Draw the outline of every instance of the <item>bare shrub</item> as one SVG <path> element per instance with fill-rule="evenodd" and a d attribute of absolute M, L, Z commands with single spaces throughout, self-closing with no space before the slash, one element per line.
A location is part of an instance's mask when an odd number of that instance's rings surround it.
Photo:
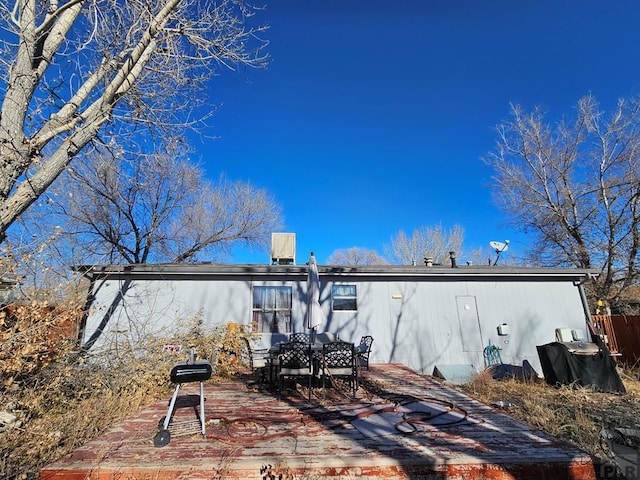
<path fill-rule="evenodd" d="M 0 369 L 3 385 L 10 385 L 14 381 L 32 375 L 48 365 L 56 356 L 57 352 L 64 351 L 75 337 L 75 333 L 82 313 L 78 309 L 71 307 L 52 307 L 43 302 L 34 302 L 26 304 L 18 304 L 6 305 L 0 309 Z"/>
<path fill-rule="evenodd" d="M 17 308 L 11 315 L 5 314 L 5 323 L 14 325 L 1 331 L 14 350 L 21 352 L 12 358 L 8 350 L 3 350 L 2 367 L 11 372 L 0 392 L 0 405 L 17 420 L 0 431 L 0 478 L 35 479 L 43 466 L 64 455 L 150 404 L 169 395 L 172 389 L 168 373 L 174 363 L 186 360 L 190 347 L 195 347 L 199 358 L 210 358 L 214 361 L 215 373 L 212 382 L 234 375 L 244 367 L 242 344 L 243 328 L 235 325 L 224 326 L 212 332 L 203 332 L 201 318 L 187 319 L 184 324 L 188 326 L 181 334 L 171 338 L 149 338 L 142 346 L 119 346 L 117 354 L 95 356 L 90 353 L 78 351 L 75 342 L 58 342 L 59 318 L 67 318 L 55 309 L 43 309 L 32 305 L 28 308 Z M 182 345 L 182 350 L 178 351 L 164 348 L 167 344 Z M 37 367 L 33 365 L 33 358 L 38 358 Z"/>

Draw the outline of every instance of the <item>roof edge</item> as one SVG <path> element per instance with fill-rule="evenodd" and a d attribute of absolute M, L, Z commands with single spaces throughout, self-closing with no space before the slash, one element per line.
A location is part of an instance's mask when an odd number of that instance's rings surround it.
<path fill-rule="evenodd" d="M 492 266 L 459 266 L 455 268 L 442 266 L 406 266 L 394 265 L 364 266 L 360 265 L 350 266 L 323 265 L 318 267 L 319 275 L 359 277 L 357 276 L 404 277 L 521 277 L 563 277 L 578 278 L 598 276 L 599 271 L 595 269 L 528 267 Z M 195 263 L 193 264 L 136 264 L 114 265 L 82 265 L 73 267 L 73 270 L 89 277 L 122 276 L 160 276 L 164 278 L 174 275 L 213 276 L 221 275 L 228 276 L 260 276 L 285 275 L 294 276 L 307 274 L 309 268 L 305 265 L 279 265 Z"/>

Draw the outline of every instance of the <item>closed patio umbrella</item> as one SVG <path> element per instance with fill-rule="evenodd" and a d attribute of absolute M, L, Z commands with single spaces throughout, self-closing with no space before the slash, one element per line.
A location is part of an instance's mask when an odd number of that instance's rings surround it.
<path fill-rule="evenodd" d="M 322 324 L 324 317 L 319 301 L 320 293 L 320 283 L 316 259 L 312 251 L 309 260 L 309 266 L 307 284 L 307 309 L 306 318 L 307 326 L 311 331 L 311 340 L 315 342 L 315 333 L 318 327 Z"/>

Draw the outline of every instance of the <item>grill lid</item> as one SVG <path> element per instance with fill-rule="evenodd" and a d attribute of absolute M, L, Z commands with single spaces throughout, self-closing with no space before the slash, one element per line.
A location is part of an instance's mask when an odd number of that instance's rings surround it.
<path fill-rule="evenodd" d="M 207 360 L 200 360 L 193 362 L 181 362 L 174 365 L 170 372 L 170 379 L 172 383 L 177 383 L 200 382 L 208 380 L 212 374 L 212 366 Z"/>

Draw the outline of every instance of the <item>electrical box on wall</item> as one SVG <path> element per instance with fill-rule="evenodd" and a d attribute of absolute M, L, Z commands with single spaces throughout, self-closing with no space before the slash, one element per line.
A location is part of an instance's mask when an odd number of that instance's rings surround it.
<path fill-rule="evenodd" d="M 510 326 L 507 324 L 503 323 L 503 324 L 497 326 L 497 332 L 499 336 L 506 336 L 510 334 Z"/>

